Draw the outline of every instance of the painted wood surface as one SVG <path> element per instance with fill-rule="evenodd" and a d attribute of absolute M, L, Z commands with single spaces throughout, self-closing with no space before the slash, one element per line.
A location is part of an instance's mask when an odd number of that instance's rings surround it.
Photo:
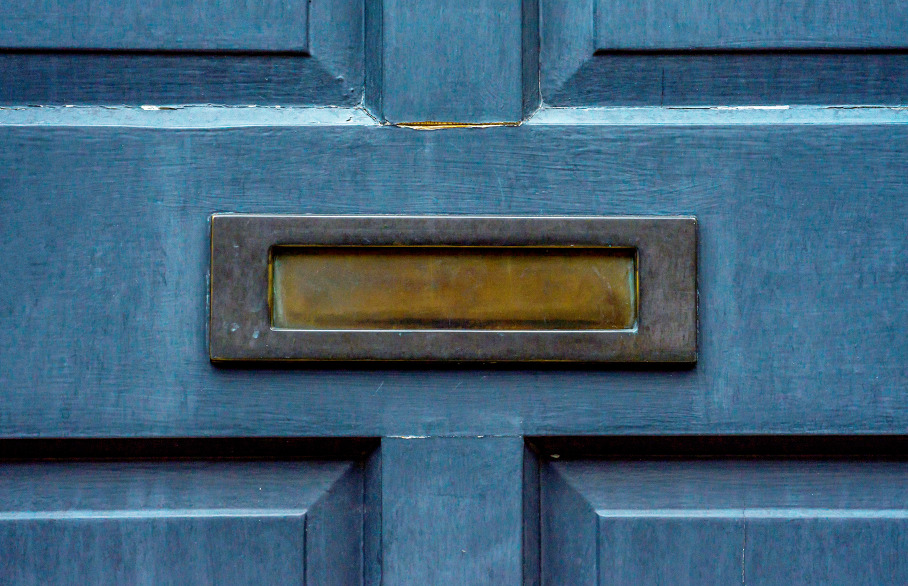
<path fill-rule="evenodd" d="M 44 463 L 4 464 L 0 468 L 0 580 L 3 584 L 199 584 L 299 583 L 348 585 L 361 582 L 363 472 L 358 465 L 344 462 L 236 462 Z"/>
<path fill-rule="evenodd" d="M 812 124 L 809 117 L 778 124 L 746 123 L 748 112 L 731 111 L 725 120 L 744 119 L 742 125 L 677 125 L 530 124 L 523 127 L 425 132 L 367 125 L 183 130 L 89 127 L 4 127 L 0 132 L 2 166 L 16 171 L 0 178 L 0 252 L 6 261 L 0 292 L 4 393 L 0 430 L 3 436 L 418 435 L 705 433 L 901 433 L 908 422 L 905 400 L 908 310 L 900 300 L 908 284 L 905 192 L 908 128 L 896 117 L 868 124 Z M 694 370 L 668 371 L 484 367 L 405 367 L 266 369 L 216 369 L 206 358 L 208 215 L 213 211 L 278 213 L 543 214 L 694 214 L 700 225 L 700 361 Z"/>
<path fill-rule="evenodd" d="M 343 74 L 326 69 L 317 59 L 306 57 L 278 56 L 170 55 L 92 55 L 68 53 L 0 53 L 0 99 L 6 105 L 117 104 L 154 105 L 166 104 L 319 105 L 333 104 L 352 106 L 362 99 L 361 80 L 358 88 L 355 76 L 350 83 Z"/>
<path fill-rule="evenodd" d="M 898 52 L 840 53 L 832 52 L 802 53 L 721 53 L 644 55 L 615 53 L 591 55 L 560 85 L 543 85 L 546 104 L 559 107 L 606 106 L 678 106 L 840 104 L 908 104 L 908 55 Z"/>
<path fill-rule="evenodd" d="M 173 105 L 196 104 L 269 105 L 356 105 L 363 100 L 363 13 L 361 0 L 312 0 L 298 4 L 310 13 L 307 53 L 249 51 L 230 52 L 206 50 L 196 54 L 190 51 L 114 50 L 97 51 L 75 50 L 9 50 L 0 52 L 0 104 L 7 106 L 32 104 Z M 292 26 L 289 22 L 281 21 L 281 26 Z M 68 10 L 78 5 L 70 2 Z M 210 3 L 212 7 L 224 4 Z"/>
<path fill-rule="evenodd" d="M 381 455 L 382 531 L 382 584 L 523 584 L 522 544 L 523 540 L 523 440 L 517 437 L 475 438 L 433 438 L 393 437 L 382 439 Z"/>
<path fill-rule="evenodd" d="M 603 0 L 468 0 L 464 2 L 313 0 L 271 28 L 260 17 L 279 3 L 205 5 L 211 18 L 173 20 L 175 1 L 62 3 L 46 1 L 0 7 L 0 12 L 0 204 L 0 438 L 53 438 L 36 444 L 0 441 L 0 581 L 27 583 L 304 582 L 309 584 L 690 582 L 769 583 L 905 583 L 905 462 L 878 460 L 873 434 L 905 444 L 908 348 L 907 113 L 896 107 L 906 101 L 905 8 L 892 2 L 857 3 L 799 0 L 800 13 L 769 3 L 608 4 Z M 700 362 L 690 370 L 443 365 L 312 365 L 301 368 L 216 368 L 207 359 L 208 218 L 212 212 L 333 214 L 696 215 L 700 222 Z M 280 451 L 332 456 L 344 436 L 385 436 L 379 449 L 343 462 L 283 462 L 263 446 L 289 441 Z M 609 461 L 539 462 L 520 436 L 553 434 Z M 518 127 L 420 132 L 381 125 L 377 121 L 517 122 L 534 112 L 542 96 L 549 106 Z M 717 434 L 757 434 L 733 456 L 703 461 Z M 658 458 L 658 440 L 676 433 L 696 437 L 680 458 Z M 764 435 L 775 436 L 804 459 L 779 461 Z M 12 448 L 65 462 L 10 463 Z M 129 9 L 118 20 L 100 19 L 85 6 Z M 173 443 L 190 442 L 186 461 L 163 461 Z M 133 462 L 89 462 L 81 450 L 92 443 L 96 454 Z M 833 460 L 826 432 L 850 450 Z M 633 7 L 648 6 L 666 18 L 636 18 Z M 200 462 L 230 455 L 261 461 Z M 627 10 L 627 27 L 605 9 Z M 904 458 L 904 449 L 885 447 L 886 457 Z M 601 39 L 626 34 L 623 47 Z M 615 438 L 628 443 L 608 453 Z"/>
<path fill-rule="evenodd" d="M 850 48 L 903 48 L 908 46 L 908 6 L 900 0 L 769 0 L 745 2 L 730 0 L 595 0 L 596 49 L 605 50 L 730 49 Z"/>
<path fill-rule="evenodd" d="M 540 86 L 543 101 L 550 106 L 567 107 L 598 106 L 653 106 L 789 104 L 902 104 L 908 101 L 908 59 L 902 50 L 875 45 L 872 34 L 863 44 L 787 51 L 755 45 L 746 50 L 726 48 L 692 51 L 682 48 L 637 50 L 605 49 L 598 43 L 594 24 L 595 0 L 543 0 L 540 4 Z M 691 15 L 682 19 L 682 25 L 697 26 L 716 15 L 700 3 L 669 3 L 659 4 L 667 10 Z M 761 16 L 771 3 L 720 3 L 726 10 Z M 766 27 L 799 23 L 798 15 L 784 9 L 765 21 Z M 600 10 L 623 12 L 632 8 L 635 4 L 602 1 Z M 656 25 L 653 34 L 664 29 L 667 36 L 678 28 L 670 18 Z M 873 35 L 891 25 L 896 32 L 904 29 L 904 25 L 888 21 L 873 29 Z M 884 2 L 888 6 L 904 14 L 904 9 L 893 2 Z M 842 20 L 837 25 L 847 27 L 858 21 Z M 900 33 L 898 47 L 908 37 Z M 702 10 L 702 20 L 695 17 Z"/>
<path fill-rule="evenodd" d="M 268 0 L 253 2 L 238 0 L 222 0 L 215 2 L 200 0 L 87 0 L 76 2 L 56 0 L 11 0 L 0 5 L 0 47 L 19 49 L 86 49 L 248 51 L 285 51 L 304 52 L 308 50 L 308 2 L 296 0 Z"/>
<path fill-rule="evenodd" d="M 542 467 L 542 554 L 543 582 L 554 584 L 630 584 L 653 583 L 692 584 L 903 584 L 908 577 L 908 567 L 902 554 L 908 543 L 908 466 L 903 462 L 874 462 L 822 460 L 682 460 L 549 462 Z"/>
<path fill-rule="evenodd" d="M 381 42 L 373 50 L 381 52 L 380 64 L 381 117 L 393 122 L 450 121 L 455 122 L 517 122 L 535 106 L 537 87 L 535 35 L 525 33 L 523 22 L 535 23 L 536 4 L 529 1 L 495 0 L 471 0 L 455 3 L 444 0 L 385 0 L 381 3 L 380 36 L 375 35 L 373 42 Z M 530 42 L 527 47 L 522 46 L 525 36 Z"/>

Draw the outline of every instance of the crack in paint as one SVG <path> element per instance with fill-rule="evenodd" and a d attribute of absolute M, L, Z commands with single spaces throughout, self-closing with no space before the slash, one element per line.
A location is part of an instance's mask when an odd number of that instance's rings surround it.
<path fill-rule="evenodd" d="M 743 532 L 742 555 L 742 586 L 746 584 L 746 548 L 747 526 L 747 522 L 746 511 L 743 515 Z"/>

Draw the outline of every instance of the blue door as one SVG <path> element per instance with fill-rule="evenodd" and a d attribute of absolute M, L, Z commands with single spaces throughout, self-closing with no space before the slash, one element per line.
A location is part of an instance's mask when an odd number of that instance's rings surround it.
<path fill-rule="evenodd" d="M 908 59 L 908 4 L 897 0 L 281 0 L 204 2 L 200 0 L 8 0 L 0 12 L 0 584 L 904 584 L 908 582 Z M 231 212 L 266 214 L 457 216 L 697 216 L 698 358 L 694 366 L 537 363 L 397 363 L 213 364 L 209 358 L 210 217 Z"/>

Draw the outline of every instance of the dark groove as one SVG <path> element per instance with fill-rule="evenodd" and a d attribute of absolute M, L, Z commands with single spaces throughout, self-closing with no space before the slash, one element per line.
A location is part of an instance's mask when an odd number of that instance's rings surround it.
<path fill-rule="evenodd" d="M 348 438 L 285 438 L 261 437 L 257 438 L 76 438 L 69 439 L 57 438 L 0 439 L 0 461 L 24 461 L 173 460 L 306 460 L 362 459 L 379 446 L 379 438 L 352 437 Z"/>
<path fill-rule="evenodd" d="M 772 48 L 705 48 L 675 49 L 598 49 L 594 51 L 594 56 L 727 56 L 750 55 L 777 55 L 781 54 L 812 55 L 908 55 L 908 48 L 903 47 L 883 48 L 815 48 L 793 47 L 789 48 L 776 47 Z"/>
<path fill-rule="evenodd" d="M 736 458 L 804 458 L 882 460 L 908 460 L 908 435 L 736 435 L 708 436 L 570 436 L 526 437 L 527 444 L 544 458 L 573 459 L 595 458 L 607 459 Z"/>
<path fill-rule="evenodd" d="M 684 363 L 578 362 L 556 361 L 542 362 L 512 361 L 400 360 L 396 361 L 382 360 L 362 360 L 358 361 L 328 360 L 269 361 L 265 360 L 246 361 L 234 360 L 219 360 L 211 363 L 215 368 L 226 371 L 234 370 L 264 372 L 299 371 L 331 373 L 340 370 L 371 373 L 385 375 L 395 373 L 399 374 L 417 372 L 460 372 L 465 371 L 490 373 L 501 372 L 517 372 L 530 375 L 540 372 L 560 372 L 565 373 L 588 372 L 645 372 L 692 373 L 696 368 L 696 364 Z"/>
<path fill-rule="evenodd" d="M 0 48 L 0 56 L 7 55 L 75 55 L 98 56 L 150 56 L 173 57 L 198 56 L 245 57 L 311 57 L 309 51 L 284 51 L 225 49 L 115 49 L 93 48 L 8 48 Z"/>

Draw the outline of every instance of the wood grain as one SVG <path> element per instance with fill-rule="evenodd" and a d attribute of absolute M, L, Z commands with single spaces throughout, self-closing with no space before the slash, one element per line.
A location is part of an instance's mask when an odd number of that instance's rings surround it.
<path fill-rule="evenodd" d="M 290 2 L 286 0 L 267 0 L 256 2 L 237 0 L 222 0 L 218 2 L 170 0 L 89 0 L 74 2 L 55 0 L 14 0 L 0 4 L 0 48 L 29 49 L 87 49 L 287 51 L 307 52 L 308 48 L 308 2 Z"/>
<path fill-rule="evenodd" d="M 0 541 L 4 562 L 0 567 L 0 582 L 26 584 L 220 583 L 231 584 L 302 582 L 347 585 L 362 580 L 362 475 L 360 467 L 349 462 L 232 462 L 157 462 L 137 463 L 100 462 L 3 464 L 0 470 Z"/>
<path fill-rule="evenodd" d="M 543 581 L 577 584 L 701 583 L 900 584 L 908 577 L 908 565 L 901 554 L 908 540 L 908 510 L 904 509 L 908 480 L 908 467 L 901 461 L 877 462 L 809 459 L 795 460 L 644 460 L 551 462 L 543 464 L 541 477 Z"/>
<path fill-rule="evenodd" d="M 591 56 L 558 87 L 544 85 L 545 102 L 552 106 L 683 106 L 834 104 L 902 104 L 908 101 L 908 55 L 901 52 L 718 52 L 714 53 L 621 54 L 605 53 Z"/>
<path fill-rule="evenodd" d="M 904 8 L 896 2 L 830 4 L 825 1 L 794 2 L 807 10 L 804 14 L 781 9 L 769 16 L 777 2 L 747 3 L 718 2 L 707 6 L 704 2 L 662 3 L 646 15 L 636 14 L 649 0 L 628 3 L 588 0 L 543 0 L 540 4 L 540 89 L 545 105 L 562 107 L 609 106 L 804 104 L 901 104 L 908 100 L 908 63 L 899 19 L 907 17 Z M 679 35 L 692 43 L 700 26 L 722 35 L 736 30 L 719 17 L 724 13 L 752 21 L 752 43 L 692 49 L 690 44 L 672 40 Z M 600 43 L 597 38 L 596 11 L 616 35 L 639 36 L 637 49 Z M 826 38 L 829 43 L 807 43 L 788 50 L 771 41 L 773 33 L 802 30 L 804 37 Z M 861 12 L 860 18 L 842 18 L 837 8 Z M 888 10 L 902 16 L 873 21 Z M 814 28 L 812 21 L 820 18 L 826 25 Z M 622 16 L 635 22 L 621 24 Z"/>
<path fill-rule="evenodd" d="M 188 104 L 297 105 L 355 105 L 362 97 L 362 70 L 332 71 L 316 58 L 303 56 L 158 54 L 18 53 L 0 53 L 0 100 L 6 105 L 157 104 Z"/>
<path fill-rule="evenodd" d="M 488 584 L 517 585 L 523 583 L 522 549 L 523 535 L 523 441 L 517 437 L 471 438 L 383 438 L 382 443 L 382 584 Z"/>
<path fill-rule="evenodd" d="M 737 2 L 733 0 L 595 0 L 596 48 L 641 50 L 702 49 L 885 48 L 908 47 L 904 32 L 908 24 L 908 7 L 899 0 L 766 0 L 759 2 Z"/>
<path fill-rule="evenodd" d="M 363 12 L 361 0 L 314 0 L 282 4 L 285 10 L 308 12 L 309 25 L 302 29 L 289 18 L 250 32 L 269 41 L 261 46 L 240 35 L 229 36 L 234 50 L 225 50 L 218 44 L 201 51 L 177 47 L 141 48 L 127 44 L 101 50 L 71 43 L 63 47 L 37 49 L 30 35 L 37 28 L 50 35 L 61 32 L 53 27 L 15 28 L 16 19 L 44 18 L 61 25 L 65 15 L 82 10 L 83 3 L 61 3 L 57 15 L 40 15 L 39 8 L 52 2 L 46 0 L 4 22 L 6 34 L 21 38 L 22 48 L 0 51 L 0 105 L 99 104 L 103 105 L 184 104 L 277 105 L 352 105 L 361 103 L 364 90 L 363 38 Z M 243 10 L 260 11 L 264 19 L 268 3 L 232 3 L 195 2 L 198 6 L 209 3 L 208 11 L 229 10 L 233 4 L 249 5 L 229 15 L 241 29 L 255 23 L 243 18 Z M 109 27 L 86 16 L 80 23 L 95 26 L 93 34 L 115 40 L 117 34 L 136 34 L 127 30 L 127 22 L 111 20 Z M 306 30 L 307 50 L 294 50 L 283 41 L 281 34 L 300 35 Z M 207 20 L 196 27 L 200 36 L 219 23 Z M 141 3 L 144 8 L 173 4 L 174 0 Z M 29 3 L 15 2 L 0 8 L 12 12 Z M 130 0 L 109 0 L 106 4 L 137 5 Z M 154 18 L 175 18 L 169 13 Z M 101 4 L 103 0 L 91 0 L 90 4 Z"/>
<path fill-rule="evenodd" d="M 908 126 L 880 121 L 870 124 L 618 125 L 553 125 L 429 132 L 377 126 L 168 130 L 132 128 L 20 126 L 0 128 L 0 165 L 16 171 L 0 176 L 0 311 L 3 396 L 0 435 L 11 437 L 274 435 L 352 436 L 469 434 L 901 433 L 908 423 L 905 397 L 908 309 L 900 300 L 908 286 L 906 230 Z M 669 373 L 627 369 L 380 368 L 224 369 L 209 364 L 206 341 L 209 214 L 217 211 L 346 214 L 696 214 L 700 221 L 700 353 L 696 369 Z"/>
<path fill-rule="evenodd" d="M 385 0 L 381 5 L 381 17 L 372 21 L 378 29 L 372 50 L 382 54 L 373 58 L 381 73 L 375 76 L 380 80 L 374 87 L 381 94 L 371 99 L 381 108 L 375 112 L 391 122 L 517 122 L 534 109 L 538 101 L 537 49 L 533 29 L 536 24 L 536 6 L 532 1 L 478 0 L 454 4 L 441 0 Z"/>

